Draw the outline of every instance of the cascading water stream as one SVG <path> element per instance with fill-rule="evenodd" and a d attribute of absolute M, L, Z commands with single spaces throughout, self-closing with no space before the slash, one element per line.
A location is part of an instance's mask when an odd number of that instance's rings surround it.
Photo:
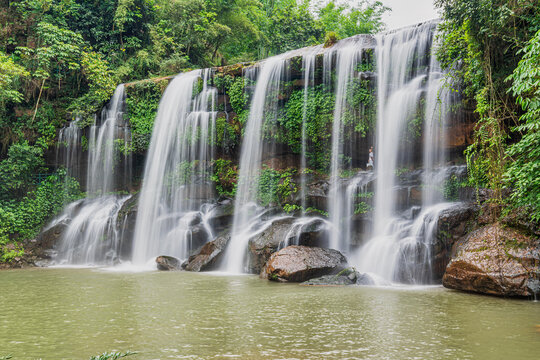
<path fill-rule="evenodd" d="M 70 122 L 68 126 L 61 129 L 59 133 L 58 144 L 56 156 L 58 163 L 62 163 L 67 172 L 67 175 L 72 177 L 79 178 L 78 165 L 81 160 L 82 155 L 80 150 L 80 146 L 82 133 L 78 125 L 79 119 L 78 118 Z"/>
<path fill-rule="evenodd" d="M 304 101 L 302 113 L 302 130 L 301 134 L 302 140 L 301 157 L 300 174 L 301 172 L 300 185 L 300 194 L 302 211 L 305 212 L 307 207 L 306 202 L 306 195 L 307 181 L 306 177 L 307 161 L 307 122 L 306 124 L 309 89 L 314 84 L 315 62 L 316 55 L 319 49 L 315 48 L 302 56 L 304 87 Z"/>
<path fill-rule="evenodd" d="M 432 55 L 430 59 L 430 74 L 427 86 L 427 91 L 425 105 L 425 114 L 423 132 L 423 158 L 424 176 L 422 194 L 422 205 L 426 207 L 443 201 L 442 193 L 440 190 L 444 184 L 445 176 L 439 176 L 441 167 L 445 166 L 446 158 L 446 140 L 444 135 L 449 111 L 449 107 L 452 101 L 448 81 L 441 69 L 436 57 L 434 54 L 437 48 L 437 43 L 434 43 L 432 49 Z"/>
<path fill-rule="evenodd" d="M 93 195 L 104 194 L 114 191 L 115 183 L 115 161 L 114 154 L 116 145 L 114 140 L 124 138 L 124 135 L 119 126 L 123 123 L 123 111 L 125 92 L 124 84 L 120 84 L 116 89 L 108 106 L 103 109 L 101 119 L 101 125 L 95 124 L 90 128 L 88 168 L 87 179 L 87 192 Z"/>
<path fill-rule="evenodd" d="M 65 186 L 67 189 L 69 178 L 81 179 L 81 172 L 82 152 L 80 146 L 81 144 L 82 132 L 78 125 L 80 119 L 77 118 L 70 122 L 69 125 L 61 129 L 59 133 L 58 142 L 56 153 L 57 164 L 62 164 L 62 165 L 66 171 Z"/>
<path fill-rule="evenodd" d="M 68 224 L 56 249 L 57 253 L 54 259 L 55 264 L 84 265 L 95 265 L 112 264 L 118 261 L 120 250 L 120 228 L 118 216 L 123 204 L 128 200 L 129 196 L 107 195 L 120 185 L 125 187 L 126 183 L 118 185 L 116 179 L 120 178 L 116 158 L 116 140 L 125 140 L 131 137 L 129 130 L 124 121 L 123 116 L 124 99 L 125 95 L 124 85 L 119 85 L 116 90 L 110 102 L 102 112 L 101 123 L 92 125 L 90 132 L 87 175 L 87 198 L 68 205 L 61 216 L 56 219 L 50 224 L 48 228 L 60 224 Z M 76 149 L 80 146 L 80 132 L 75 121 L 60 133 L 60 140 L 65 139 L 65 164 L 69 175 L 78 175 L 72 170 L 77 168 L 78 164 L 74 163 L 80 156 Z M 128 162 L 128 158 L 124 158 L 124 163 Z"/>
<path fill-rule="evenodd" d="M 187 258 L 191 250 L 203 244 L 213 236 L 204 224 L 204 213 L 208 211 L 206 203 L 214 196 L 210 180 L 215 132 L 216 104 L 217 90 L 207 84 L 211 73 L 209 68 L 203 71 L 197 70 L 176 76 L 168 86 L 161 100 L 156 118 L 146 165 L 143 184 L 139 199 L 132 260 L 135 265 L 143 265 L 160 255 L 168 255 L 183 259 Z M 197 84 L 202 80 L 202 90 L 197 94 Z"/>
<path fill-rule="evenodd" d="M 344 128 L 343 119 L 346 110 L 347 92 L 351 81 L 355 75 L 356 66 L 361 60 L 363 48 L 361 44 L 353 43 L 336 49 L 336 77 L 337 77 L 335 89 L 335 104 L 332 131 L 331 171 L 329 197 L 330 201 L 329 206 L 329 215 L 332 225 L 329 247 L 335 249 L 342 251 L 348 251 L 347 239 L 343 237 L 343 228 L 344 210 L 346 202 L 343 198 L 341 191 L 341 187 L 340 176 L 343 169 L 342 165 L 344 152 L 344 144 L 343 132 Z M 326 71 L 330 71 L 327 67 Z"/>
<path fill-rule="evenodd" d="M 388 282 L 431 283 L 431 248 L 434 242 L 433 235 L 440 212 L 453 204 L 442 203 L 443 198 L 436 193 L 435 188 L 442 185 L 441 176 L 433 176 L 435 166 L 444 164 L 444 137 L 441 131 L 449 104 L 449 99 L 442 87 L 443 77 L 434 54 L 429 55 L 434 50 L 433 41 L 436 23 L 432 22 L 394 32 L 377 36 L 378 112 L 377 140 L 375 168 L 377 173 L 375 199 L 374 228 L 372 237 L 359 251 L 357 262 L 359 271 L 373 273 L 375 278 Z M 422 208 L 418 215 L 411 210 L 398 214 L 398 188 L 396 184 L 396 175 L 401 166 L 406 168 L 412 165 L 413 148 L 407 146 L 404 141 L 407 125 L 422 107 L 420 100 L 423 95 L 425 100 L 423 111 L 424 133 L 424 148 L 423 152 L 424 170 L 422 193 Z M 430 56 L 428 62 L 425 61 L 426 56 Z M 438 179 L 431 182 L 426 179 Z"/>
<path fill-rule="evenodd" d="M 375 219 L 374 230 L 376 234 L 382 233 L 388 221 L 394 214 L 396 201 L 393 189 L 395 184 L 395 174 L 398 167 L 398 159 L 405 127 L 409 119 L 416 111 L 423 89 L 423 83 L 428 75 L 417 66 L 417 61 L 426 55 L 425 51 L 432 35 L 433 27 L 429 23 L 417 27 L 405 29 L 394 33 L 376 36 L 377 46 L 376 52 L 378 84 L 378 106 L 377 139 L 375 151 L 375 168 L 377 172 L 375 203 Z M 403 152 L 411 152 L 411 149 L 407 149 Z"/>
<path fill-rule="evenodd" d="M 373 181 L 376 175 L 371 171 L 361 171 L 352 179 L 346 187 L 345 195 L 344 197 L 345 207 L 343 212 L 344 224 L 342 231 L 343 238 L 348 240 L 349 245 L 358 242 L 355 238 L 353 228 L 355 224 L 354 223 L 353 218 L 357 213 L 366 212 L 370 209 L 370 198 L 373 193 L 368 191 L 368 187 Z M 358 205 L 363 207 L 357 209 Z"/>
<path fill-rule="evenodd" d="M 258 191 L 257 186 L 261 168 L 261 162 L 263 146 L 262 133 L 264 121 L 267 117 L 276 116 L 280 83 L 284 67 L 284 55 L 268 58 L 261 64 L 247 122 L 241 152 L 238 183 L 235 202 L 235 206 L 231 239 L 225 253 L 224 271 L 235 273 L 243 273 L 246 265 L 245 257 L 248 243 L 253 227 L 250 223 L 260 210 L 257 204 Z"/>

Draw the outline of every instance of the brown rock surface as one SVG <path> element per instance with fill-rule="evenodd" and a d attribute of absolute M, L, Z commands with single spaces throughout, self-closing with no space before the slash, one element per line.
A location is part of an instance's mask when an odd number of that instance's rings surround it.
<path fill-rule="evenodd" d="M 197 272 L 201 271 L 208 270 L 214 265 L 222 252 L 225 248 L 231 236 L 220 236 L 214 240 L 203 245 L 199 252 L 189 257 L 189 258 L 182 266 L 185 270 Z"/>
<path fill-rule="evenodd" d="M 274 252 L 276 252 L 281 242 L 284 241 L 286 236 L 295 220 L 293 217 L 275 220 L 272 224 L 249 240 L 249 271 L 253 273 L 259 273 Z"/>
<path fill-rule="evenodd" d="M 281 281 L 302 282 L 313 278 L 336 273 L 346 268 L 347 264 L 346 258 L 337 250 L 293 245 L 285 248 L 273 254 L 268 261 L 261 273 L 261 277 L 266 278 L 270 280 Z"/>
<path fill-rule="evenodd" d="M 443 277 L 443 285 L 448 288 L 487 294 L 503 296 L 531 296 L 533 286 L 540 278 L 540 239 L 529 237 L 514 229 L 502 227 L 498 224 L 492 224 L 481 228 L 471 233 L 455 244 L 452 258 Z"/>
<path fill-rule="evenodd" d="M 171 271 L 178 270 L 182 267 L 181 266 L 180 260 L 174 257 L 170 256 L 158 256 L 156 259 L 157 269 L 163 271 Z"/>

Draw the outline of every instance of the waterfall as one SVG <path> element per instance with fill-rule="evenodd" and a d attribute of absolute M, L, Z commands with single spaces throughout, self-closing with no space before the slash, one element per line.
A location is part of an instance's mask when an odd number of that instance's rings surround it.
<path fill-rule="evenodd" d="M 306 124 L 309 88 L 309 87 L 314 85 L 315 62 L 316 54 L 319 49 L 316 47 L 302 56 L 302 61 L 304 85 L 304 101 L 302 113 L 302 124 L 301 135 L 302 139 L 301 150 L 301 158 L 300 171 L 301 175 L 300 182 L 300 194 L 302 211 L 305 212 L 307 206 L 306 201 L 306 193 L 307 181 L 306 177 L 307 161 L 307 124 Z"/>
<path fill-rule="evenodd" d="M 374 227 L 371 239 L 360 249 L 357 260 L 359 270 L 371 273 L 385 281 L 395 281 L 409 283 L 431 283 L 431 250 L 434 241 L 433 236 L 440 212 L 453 204 L 443 202 L 443 196 L 437 194 L 436 187 L 442 185 L 444 178 L 434 167 L 444 164 L 444 138 L 442 130 L 450 100 L 443 86 L 443 75 L 433 53 L 433 42 L 436 23 L 430 22 L 416 26 L 377 36 L 378 116 L 375 170 L 376 174 Z M 412 166 L 414 149 L 403 140 L 411 120 L 420 113 L 424 124 L 423 145 L 424 173 L 422 177 L 422 207 L 420 212 L 409 210 L 399 214 L 397 176 L 398 170 Z M 425 101 L 423 109 L 421 99 Z"/>
<path fill-rule="evenodd" d="M 225 271 L 239 273 L 243 272 L 246 264 L 245 258 L 248 242 L 253 230 L 252 220 L 260 210 L 257 205 L 258 189 L 258 183 L 261 167 L 263 144 L 262 138 L 263 132 L 263 126 L 265 119 L 277 116 L 278 94 L 285 61 L 281 55 L 265 60 L 261 65 L 255 89 L 250 107 L 250 111 L 246 126 L 241 152 L 238 183 L 235 201 L 235 206 L 231 239 L 225 254 Z"/>
<path fill-rule="evenodd" d="M 127 182 L 119 184 L 117 179 L 132 177 L 125 172 L 129 167 L 129 158 L 124 156 L 124 176 L 122 177 L 120 171 L 117 140 L 130 141 L 131 137 L 129 129 L 123 118 L 125 93 L 123 85 L 119 85 L 108 105 L 102 111 L 99 124 L 96 120 L 90 130 L 87 171 L 87 198 L 68 205 L 61 216 L 53 221 L 48 227 L 63 223 L 68 224 L 56 248 L 57 253 L 53 261 L 58 264 L 83 265 L 93 265 L 112 264 L 118 261 L 120 251 L 121 233 L 118 222 L 119 213 L 124 203 L 128 200 L 129 196 L 108 195 L 120 186 L 125 187 Z M 66 128 L 61 131 L 59 137 L 59 142 L 65 142 L 65 164 L 68 174 L 75 176 L 80 175 L 77 171 L 81 156 L 78 148 L 81 144 L 81 133 L 76 120 Z"/>
<path fill-rule="evenodd" d="M 355 227 L 354 217 L 359 213 L 367 213 L 371 207 L 371 203 L 370 198 L 373 193 L 369 191 L 369 185 L 372 183 L 375 176 L 372 171 L 361 171 L 353 178 L 350 181 L 346 188 L 344 199 L 342 235 L 348 242 L 348 247 L 359 241 L 355 237 L 354 225 Z"/>
<path fill-rule="evenodd" d="M 212 235 L 204 225 L 202 209 L 204 204 L 214 197 L 210 180 L 215 138 L 215 127 L 217 90 L 207 84 L 211 74 L 210 69 L 193 71 L 176 76 L 168 86 L 160 102 L 151 139 L 138 206 L 138 211 L 134 238 L 133 263 L 141 265 L 160 255 L 168 255 L 183 259 L 187 258 L 191 250 L 207 241 Z M 199 92 L 200 81 L 203 89 Z"/>
<path fill-rule="evenodd" d="M 436 22 L 430 22 L 375 36 L 357 36 L 341 41 L 326 50 L 321 46 L 297 50 L 270 58 L 245 69 L 246 84 L 255 84 L 249 105 L 249 113 L 243 132 L 230 241 L 222 257 L 221 269 L 233 273 L 245 272 L 248 266 L 247 255 L 249 240 L 278 220 L 294 217 L 276 208 L 262 206 L 259 191 L 264 166 L 279 156 L 296 159 L 299 171 L 299 199 L 290 199 L 303 208 L 302 215 L 292 221 L 279 247 L 302 243 L 308 232 L 321 231 L 325 234 L 318 246 L 327 246 L 351 255 L 359 271 L 367 272 L 383 282 L 430 283 L 432 250 L 439 213 L 453 204 L 444 202 L 443 187 L 452 169 L 445 168 L 446 154 L 445 128 L 453 99 L 445 84 L 446 78 L 434 55 Z M 160 254 L 185 259 L 215 236 L 210 220 L 214 211 L 220 211 L 212 181 L 212 166 L 215 156 L 218 91 L 213 85 L 213 70 L 205 69 L 179 74 L 172 80 L 162 97 L 155 120 L 139 198 L 131 253 L 127 254 L 135 265 L 146 265 Z M 131 160 L 119 150 L 131 141 L 131 134 L 124 120 L 124 86 L 120 84 L 109 103 L 88 133 L 88 158 L 86 184 L 88 198 L 69 205 L 55 223 L 70 222 L 58 247 L 57 262 L 75 264 L 110 264 L 119 261 L 123 240 L 122 230 L 126 223 L 122 209 L 134 202 L 126 196 L 110 195 L 113 191 L 126 187 L 131 176 Z M 308 135 L 311 91 L 317 92 L 321 88 L 335 98 L 333 113 L 325 104 L 323 117 L 332 116 L 331 143 L 318 171 L 329 166 L 328 189 L 325 178 L 320 178 L 314 203 L 323 211 L 328 210 L 329 220 L 306 215 L 308 179 L 307 173 L 311 142 Z M 281 133 L 273 131 L 287 113 L 287 96 L 303 92 L 303 105 L 295 103 L 296 109 L 301 109 L 301 148 L 274 141 Z M 66 147 L 59 153 L 69 173 L 82 154 L 74 149 L 81 145 L 82 133 L 76 120 L 60 132 L 59 142 Z M 373 142 L 367 121 L 373 100 L 371 83 L 375 77 L 371 71 L 372 48 L 376 67 L 377 118 L 374 171 L 362 171 L 367 159 L 364 152 Z M 227 108 L 227 94 L 218 102 Z M 299 115 L 294 115 L 296 130 L 300 125 Z"/>
<path fill-rule="evenodd" d="M 425 56 L 427 47 L 432 36 L 433 26 L 429 24 L 406 29 L 390 34 L 378 35 L 376 52 L 378 84 L 378 105 L 377 138 L 375 153 L 375 168 L 377 172 L 375 203 L 375 222 L 374 227 L 376 235 L 382 233 L 388 221 L 394 214 L 396 200 L 394 191 L 395 173 L 398 166 L 398 160 L 401 141 L 407 122 L 417 109 L 427 74 L 418 67 L 418 62 Z"/>
<path fill-rule="evenodd" d="M 117 145 L 115 140 L 124 138 L 124 132 L 121 127 L 123 124 L 123 109 L 124 105 L 125 89 L 123 83 L 117 87 L 109 104 L 103 109 L 101 117 L 101 124 L 94 124 L 90 130 L 90 136 L 88 142 L 89 150 L 87 180 L 87 191 L 91 194 L 105 194 L 113 191 L 115 186 L 115 177 L 118 178 L 115 163 L 115 152 Z"/>
<path fill-rule="evenodd" d="M 82 159 L 81 142 L 82 132 L 78 125 L 80 119 L 77 118 L 70 122 L 68 126 L 62 128 L 59 132 L 58 143 L 56 151 L 56 160 L 57 164 L 61 164 L 66 171 L 66 186 L 69 176 L 79 180 L 81 176 L 81 165 Z"/>
<path fill-rule="evenodd" d="M 360 63 L 363 49 L 362 43 L 352 42 L 336 48 L 336 75 L 335 96 L 336 94 L 332 131 L 332 142 L 331 165 L 329 200 L 329 215 L 332 228 L 330 235 L 330 248 L 336 249 L 342 251 L 348 251 L 348 239 L 343 237 L 343 226 L 347 227 L 343 222 L 345 213 L 346 201 L 343 197 L 341 182 L 341 172 L 344 168 L 344 138 L 343 134 L 344 130 L 344 117 L 347 106 L 347 94 L 349 87 L 351 81 L 357 72 L 356 66 Z M 330 76 L 325 76 L 327 81 Z M 326 72 L 330 71 L 327 67 Z"/>
<path fill-rule="evenodd" d="M 69 125 L 63 128 L 59 132 L 58 145 L 56 155 L 57 163 L 63 165 L 66 170 L 68 176 L 78 177 L 78 165 L 81 159 L 80 142 L 81 144 L 81 130 L 78 125 L 80 119 L 78 118 L 70 122 Z"/>
<path fill-rule="evenodd" d="M 425 114 L 423 130 L 423 156 L 424 176 L 422 194 L 422 203 L 424 207 L 432 205 L 443 200 L 441 189 L 445 180 L 445 176 L 440 176 L 439 168 L 445 165 L 446 159 L 446 154 L 445 149 L 446 145 L 444 133 L 449 111 L 449 107 L 452 101 L 446 79 L 434 54 L 438 44 L 434 43 L 432 49 L 432 55 L 430 59 L 430 72 L 427 86 L 427 90 L 425 106 Z"/>
<path fill-rule="evenodd" d="M 308 217 L 304 216 L 297 219 L 292 223 L 290 229 L 285 235 L 283 239 L 280 243 L 278 247 L 280 249 L 293 245 L 301 245 L 301 239 L 302 235 L 306 230 L 315 231 L 319 231 L 326 230 L 330 227 L 330 223 L 326 220 L 322 218 L 318 217 Z"/>

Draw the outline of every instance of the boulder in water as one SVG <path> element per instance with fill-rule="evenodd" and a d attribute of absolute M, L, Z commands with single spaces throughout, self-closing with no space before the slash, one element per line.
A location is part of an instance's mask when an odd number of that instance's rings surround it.
<path fill-rule="evenodd" d="M 344 269 L 348 263 L 346 259 L 338 250 L 293 245 L 285 248 L 273 254 L 261 272 L 261 277 L 276 281 L 302 282 L 312 278 L 319 277 L 324 275 L 335 274 Z"/>
<path fill-rule="evenodd" d="M 433 259 L 432 268 L 434 281 L 440 281 L 444 274 L 450 259 L 452 248 L 456 242 L 472 230 L 476 225 L 476 218 L 478 214 L 478 206 L 472 203 L 462 203 L 444 210 L 440 213 L 437 224 L 435 236 L 435 243 L 433 246 Z"/>
<path fill-rule="evenodd" d="M 307 281 L 301 283 L 301 285 L 316 286 L 342 286 L 355 285 L 355 282 L 351 280 L 348 276 L 342 275 L 325 275 L 320 277 L 311 279 Z"/>
<path fill-rule="evenodd" d="M 170 256 L 158 256 L 156 259 L 157 269 L 163 271 L 172 271 L 181 269 L 181 264 L 180 260 L 174 257 Z"/>
<path fill-rule="evenodd" d="M 322 247 L 327 244 L 328 240 L 327 227 L 324 220 L 316 218 L 310 218 L 312 220 L 304 225 L 298 225 L 297 221 L 302 220 L 297 218 L 288 217 L 273 221 L 267 228 L 250 239 L 249 244 L 249 270 L 253 273 L 259 273 L 264 265 L 266 264 L 272 254 L 278 250 L 280 246 L 285 246 L 284 242 L 286 242 L 288 237 L 297 238 L 295 244 L 313 247 Z"/>
<path fill-rule="evenodd" d="M 360 273 L 353 268 L 349 268 L 342 271 L 335 275 L 325 275 L 321 277 L 311 279 L 302 283 L 302 285 L 319 286 L 330 286 L 353 285 L 374 285 L 375 283 L 369 275 L 364 273 Z"/>
<path fill-rule="evenodd" d="M 284 241 L 286 236 L 295 220 L 293 217 L 273 221 L 267 228 L 250 239 L 249 244 L 249 271 L 253 273 L 259 273 L 272 254 L 277 251 L 281 242 Z"/>
<path fill-rule="evenodd" d="M 478 229 L 465 237 L 457 243 L 453 252 L 454 256 L 447 267 L 443 279 L 443 285 L 448 288 L 466 291 L 503 296 L 533 296 L 536 282 L 540 277 L 540 239 L 527 236 L 514 229 L 502 227 L 498 224 L 492 224 Z"/>
<path fill-rule="evenodd" d="M 197 272 L 201 271 L 210 270 L 215 263 L 216 263 L 227 244 L 230 239 L 230 235 L 223 235 L 218 237 L 214 240 L 209 242 L 202 246 L 200 250 L 194 255 L 190 256 L 188 260 L 182 264 L 182 268 L 188 271 L 192 271 Z"/>

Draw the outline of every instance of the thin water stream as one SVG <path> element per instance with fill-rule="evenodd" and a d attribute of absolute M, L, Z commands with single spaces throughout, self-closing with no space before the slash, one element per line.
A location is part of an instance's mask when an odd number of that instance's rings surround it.
<path fill-rule="evenodd" d="M 540 306 L 536 302 L 504 299 L 459 293 L 438 287 L 420 287 L 407 289 L 358 287 L 308 287 L 262 281 L 255 276 L 224 276 L 178 272 L 121 273 L 95 269 L 33 269 L 0 272 L 0 357 L 12 353 L 14 359 L 85 359 L 105 351 L 138 351 L 131 359 L 220 359 L 232 357 L 246 359 L 536 359 L 540 350 L 540 335 L 536 327 L 540 322 Z"/>

